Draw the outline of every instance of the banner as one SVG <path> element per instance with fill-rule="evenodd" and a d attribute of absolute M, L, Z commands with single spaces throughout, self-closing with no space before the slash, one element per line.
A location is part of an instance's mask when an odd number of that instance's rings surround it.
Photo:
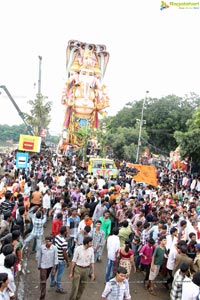
<path fill-rule="evenodd" d="M 28 153 L 21 152 L 17 152 L 16 155 L 16 168 L 18 169 L 22 168 L 26 168 L 28 167 L 28 163 L 29 155 Z"/>
<path fill-rule="evenodd" d="M 41 132 L 40 136 L 42 137 L 46 137 L 47 133 L 47 130 L 45 129 L 44 128 Z"/>
<path fill-rule="evenodd" d="M 134 168 L 136 168 L 139 172 L 134 177 L 135 181 L 138 182 L 143 182 L 149 185 L 156 186 L 157 188 L 158 184 L 158 183 L 156 175 L 156 168 L 155 166 L 143 165 L 137 164 L 127 163 L 127 167 Z"/>
<path fill-rule="evenodd" d="M 18 150 L 30 152 L 40 152 L 41 141 L 41 137 L 36 136 L 24 135 L 21 134 L 20 136 Z"/>

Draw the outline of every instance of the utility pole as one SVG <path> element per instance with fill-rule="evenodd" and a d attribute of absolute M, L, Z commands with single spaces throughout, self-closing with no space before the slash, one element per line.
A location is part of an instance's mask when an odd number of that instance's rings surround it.
<path fill-rule="evenodd" d="M 42 97 L 41 90 L 41 68 L 42 60 L 42 56 L 38 56 L 39 60 L 39 69 L 38 84 L 38 92 L 37 96 L 40 101 L 41 99 L 41 95 Z M 40 136 L 43 128 L 42 128 L 43 126 L 42 121 L 41 110 L 40 112 L 40 116 L 38 128 L 38 133 L 37 131 L 38 136 Z"/>
<path fill-rule="evenodd" d="M 147 98 L 147 94 L 150 92 L 148 91 L 147 90 L 143 101 L 141 115 L 139 128 L 138 143 L 137 150 L 136 159 L 136 163 L 138 162 L 139 156 L 139 151 L 141 144 L 141 136 L 142 130 L 143 120 L 144 110 L 145 102 Z"/>
<path fill-rule="evenodd" d="M 38 85 L 38 95 L 41 96 L 41 68 L 42 60 L 42 56 L 38 56 L 39 60 L 39 70 Z"/>

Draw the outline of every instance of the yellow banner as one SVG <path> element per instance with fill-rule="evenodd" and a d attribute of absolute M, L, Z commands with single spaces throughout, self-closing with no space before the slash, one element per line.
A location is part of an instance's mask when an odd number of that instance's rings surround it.
<path fill-rule="evenodd" d="M 30 152 L 40 152 L 41 141 L 41 137 L 36 136 L 24 135 L 20 134 L 20 136 L 18 150 Z"/>
<path fill-rule="evenodd" d="M 156 168 L 155 166 L 143 165 L 137 164 L 127 163 L 127 166 L 131 168 L 131 167 L 135 168 L 139 171 L 137 175 L 134 176 L 135 181 L 138 182 L 143 182 L 150 185 L 158 187 L 158 183 L 156 175 Z"/>

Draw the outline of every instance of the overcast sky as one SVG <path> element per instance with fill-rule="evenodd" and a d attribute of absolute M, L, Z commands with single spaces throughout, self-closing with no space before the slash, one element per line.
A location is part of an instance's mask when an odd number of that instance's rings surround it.
<path fill-rule="evenodd" d="M 42 93 L 50 99 L 53 103 L 51 130 L 61 131 L 64 108 L 61 104 L 61 97 L 66 75 L 65 65 L 67 44 L 70 39 L 75 39 L 88 43 L 105 44 L 110 54 L 110 58 L 104 79 L 104 83 L 108 86 L 110 102 L 109 114 L 114 114 L 123 107 L 125 103 L 143 98 L 146 90 L 150 90 L 149 97 L 159 97 L 174 93 L 181 96 L 190 92 L 200 93 L 200 45 L 199 41 L 200 31 L 200 9 L 180 9 L 173 7 L 160 11 L 161 1 L 119 0 L 78 0 L 74 1 L 64 0 L 30 0 L 6 1 L 0 0 L 1 13 L 0 22 L 1 33 L 0 52 L 0 85 L 6 85 L 23 112 L 29 109 L 26 103 L 28 99 L 33 98 L 37 91 L 39 55 L 43 56 L 42 65 Z M 3 93 L 0 97 L 1 109 L 0 124 L 21 124 L 21 120 L 12 104 Z"/>

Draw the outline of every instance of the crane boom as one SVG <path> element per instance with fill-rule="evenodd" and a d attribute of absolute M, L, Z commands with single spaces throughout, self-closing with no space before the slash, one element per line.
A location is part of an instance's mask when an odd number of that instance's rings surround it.
<path fill-rule="evenodd" d="M 28 131 L 30 135 L 34 135 L 33 129 L 32 128 L 27 122 L 25 118 L 24 114 L 20 109 L 14 99 L 11 95 L 6 86 L 5 85 L 1 85 L 0 88 L 4 90 L 8 97 L 11 101 L 12 103 L 15 107 L 18 112 L 19 115 L 23 121 L 26 126 Z"/>

